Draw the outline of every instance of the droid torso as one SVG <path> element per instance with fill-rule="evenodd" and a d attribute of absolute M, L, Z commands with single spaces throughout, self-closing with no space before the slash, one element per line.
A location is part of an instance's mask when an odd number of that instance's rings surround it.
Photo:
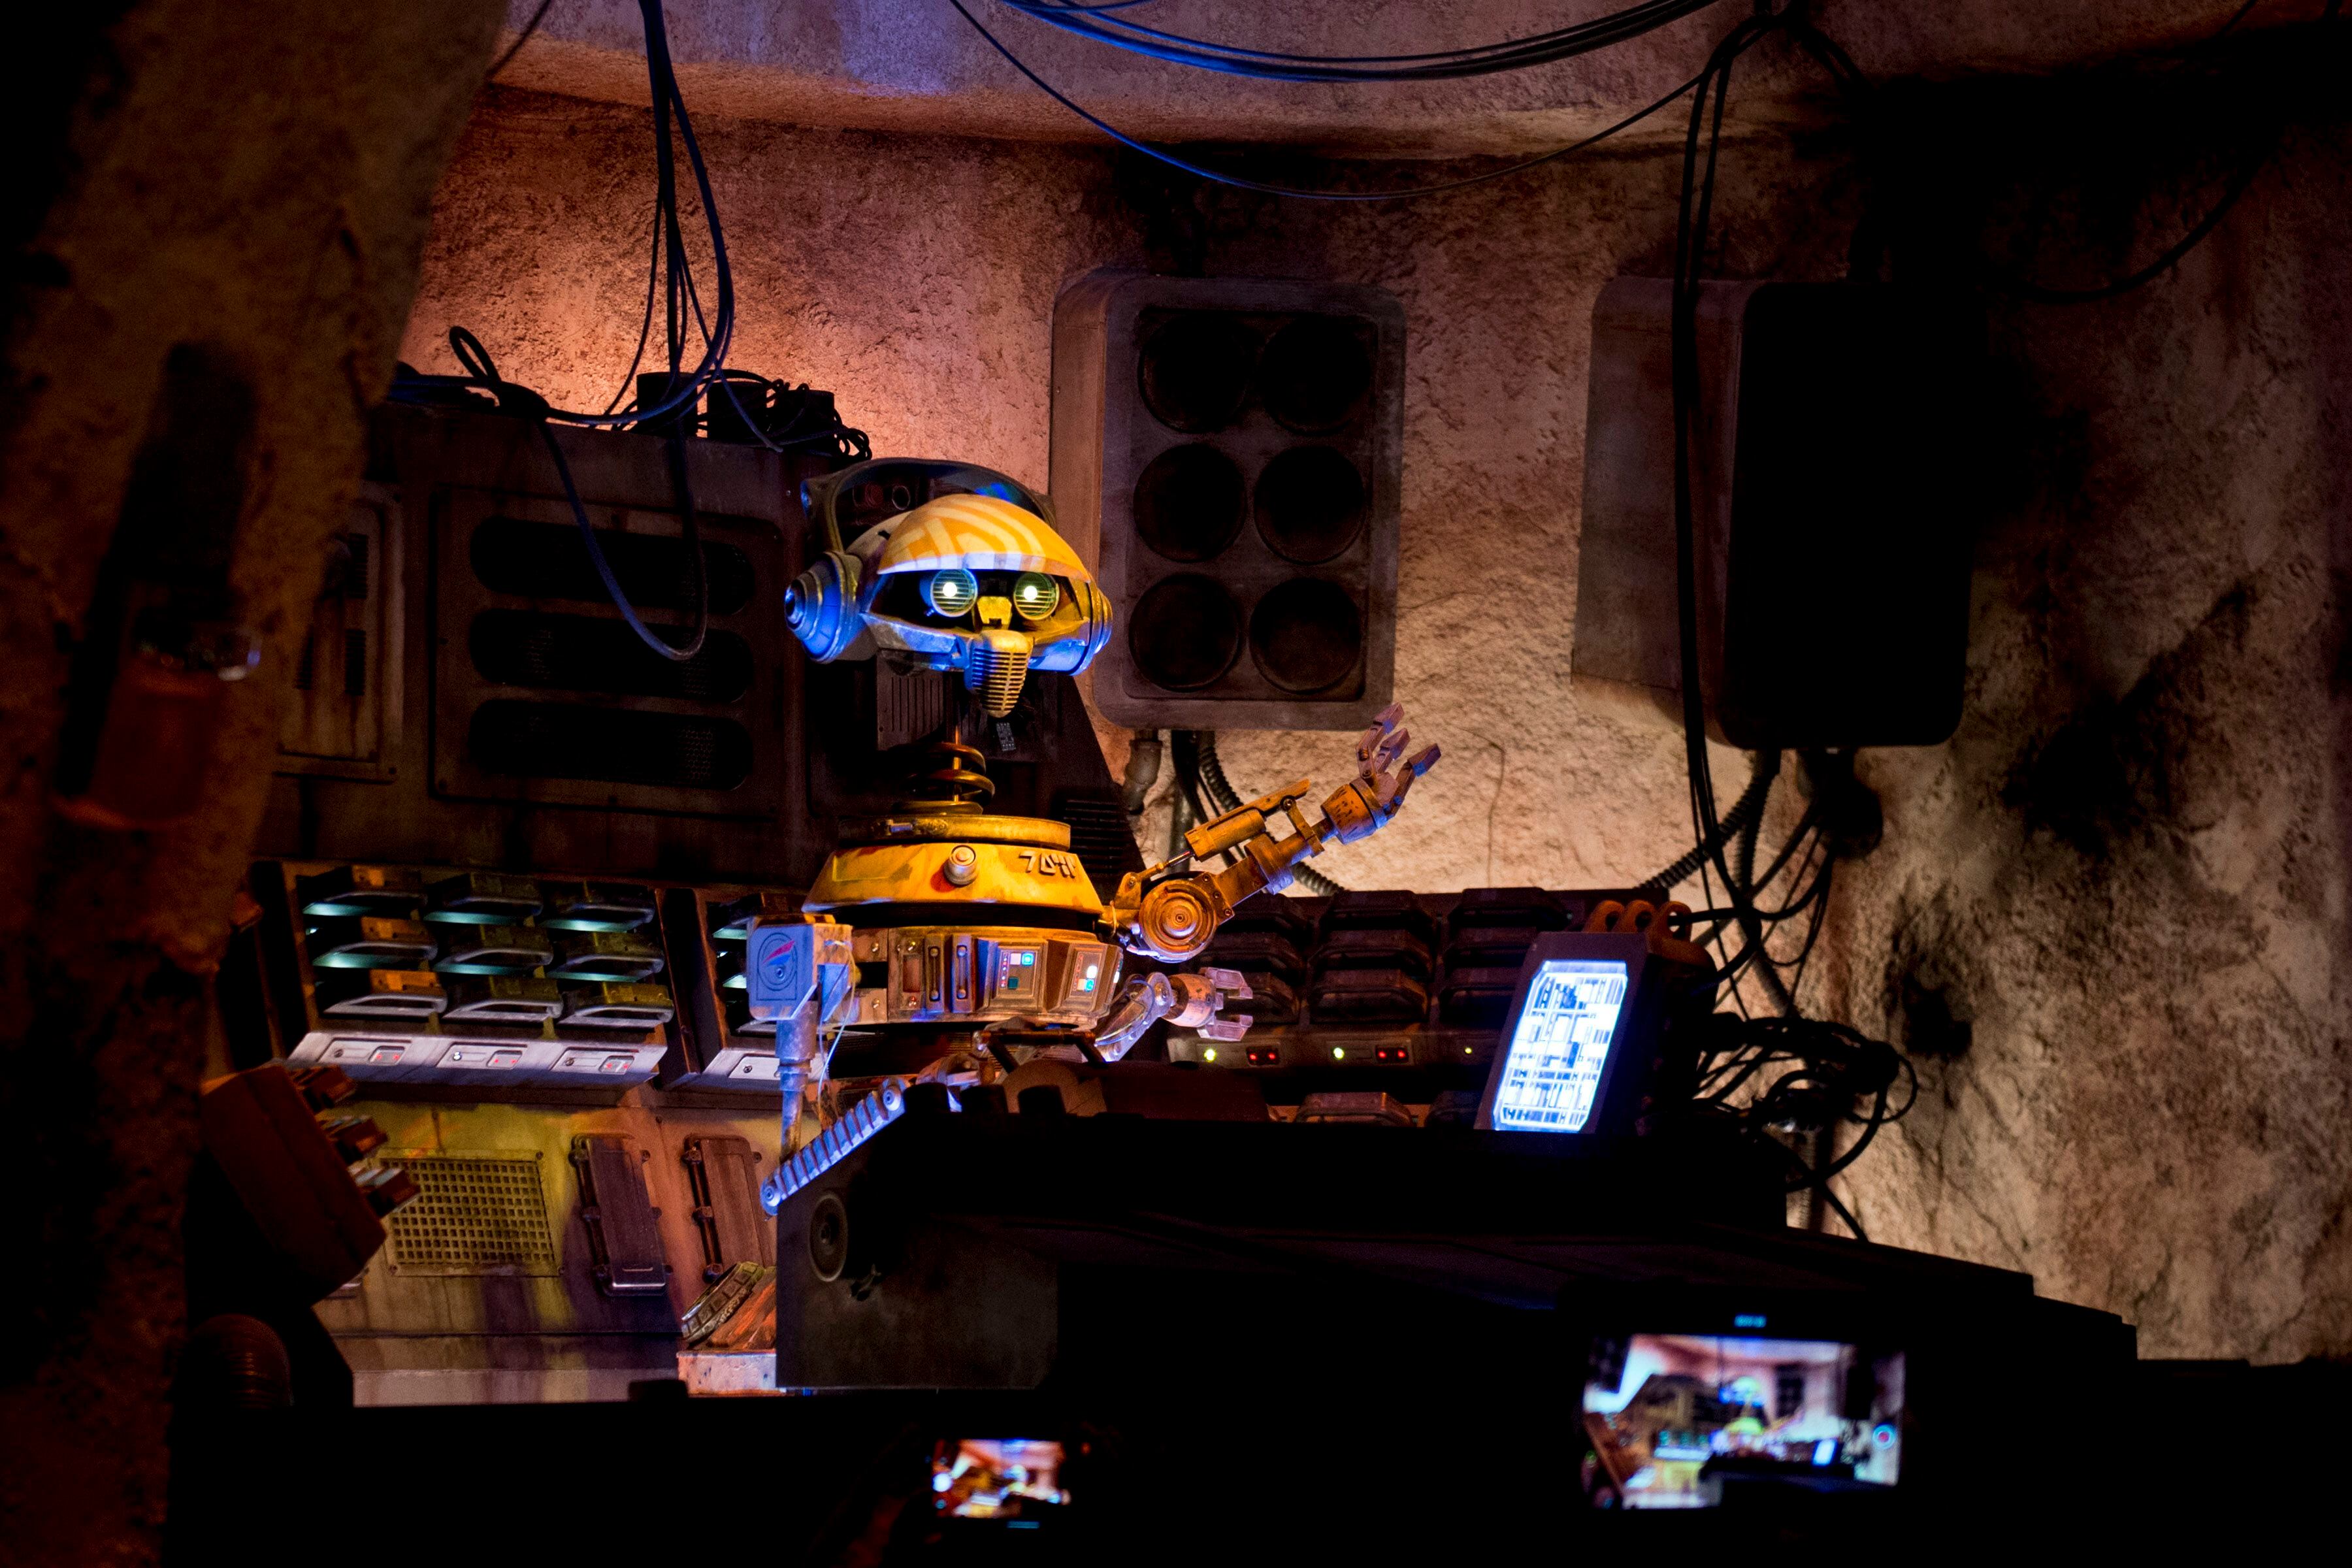
<path fill-rule="evenodd" d="M 829 856 L 803 906 L 853 927 L 853 951 L 858 972 L 855 1031 L 890 1057 L 923 1048 L 943 1028 L 966 1037 L 979 1025 L 1008 1021 L 1088 1029 L 1101 1018 L 1117 989 L 1121 954 L 1104 924 L 1104 909 L 1062 823 L 1044 819 L 994 816 L 968 807 L 924 805 L 905 814 L 849 823 L 843 847 Z"/>

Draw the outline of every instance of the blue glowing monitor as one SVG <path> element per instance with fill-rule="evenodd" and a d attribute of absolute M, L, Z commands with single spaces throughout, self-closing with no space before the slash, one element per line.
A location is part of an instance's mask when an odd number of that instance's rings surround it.
<path fill-rule="evenodd" d="M 1584 1131 L 1597 1110 L 1611 1051 L 1617 1040 L 1633 980 L 1628 963 L 1621 959 L 1543 957 L 1522 986 L 1522 1003 L 1511 1023 L 1502 1058 L 1494 1068 L 1486 1125 L 1496 1130 L 1570 1133 Z"/>

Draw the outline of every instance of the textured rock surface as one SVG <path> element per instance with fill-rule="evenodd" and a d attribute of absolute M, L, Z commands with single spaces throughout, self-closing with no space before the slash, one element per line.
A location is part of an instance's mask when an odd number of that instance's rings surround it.
<path fill-rule="evenodd" d="M 2118 303 L 2065 311 L 1994 302 L 2002 390 L 1984 474 L 1999 493 L 1979 557 L 1969 718 L 1948 746 L 1864 760 L 1886 803 L 1885 847 L 1846 872 L 1808 997 L 1817 1009 L 1888 1032 L 1926 1057 L 1922 1106 L 1855 1173 L 1852 1191 L 1875 1237 L 2034 1270 L 2049 1290 L 2136 1318 L 2153 1353 L 2294 1355 L 2352 1348 L 2344 1123 L 2352 1070 L 2343 1032 L 2344 871 L 2339 577 L 2345 569 L 2345 143 L 2340 131 L 2305 129 L 2180 273 Z M 1678 737 L 1660 726 L 1584 707 L 1567 689 L 1591 303 L 1610 276 L 1667 268 L 1677 167 L 1670 156 L 1598 157 L 1408 207 L 1329 209 L 1169 185 L 1148 167 L 1096 149 L 783 129 L 743 121 L 707 128 L 745 303 L 738 363 L 835 389 L 879 450 L 965 457 L 1044 478 L 1051 298 L 1067 277 L 1109 264 L 1375 281 L 1404 300 L 1411 327 L 1398 695 L 1449 756 L 1394 828 L 1328 865 L 1356 886 L 1609 883 L 1644 876 L 1686 843 Z M 442 188 L 409 356 L 446 368 L 446 325 L 473 325 L 518 378 L 601 407 L 635 342 L 648 160 L 638 114 L 506 93 L 486 100 Z M 1898 165 L 1889 207 L 1908 218 L 1905 269 L 1964 273 L 1985 248 L 2065 279 L 2108 276 L 2155 252 L 2211 200 L 2213 130 L 2169 101 L 2130 97 L 2044 123 L 2000 93 L 1928 100 L 1935 155 Z M 1860 195 L 1838 148 L 1756 140 L 1726 155 L 1722 275 L 1839 277 Z M 1347 769 L 1348 736 L 1237 733 L 1223 749 L 1237 786 Z M 2077 169 L 2050 153 L 2071 139 L 2100 154 Z M 1727 795 L 1745 766 L 1718 756 Z"/>
<path fill-rule="evenodd" d="M 76 12 L 27 62 L 28 93 L 53 113 L 11 166 L 5 385 L 0 385 L 0 646 L 9 673 L 0 694 L 0 1115 L 11 1129 L 4 1166 L 21 1241 L 8 1258 L 0 1383 L 0 1557 L 31 1563 L 153 1561 L 163 1501 L 165 1389 L 184 1325 L 179 1217 L 194 1143 L 209 984 L 276 752 L 265 680 L 232 689 L 194 820 L 152 835 L 76 828 L 49 806 L 70 659 L 163 384 L 167 357 L 193 346 L 253 413 L 248 441 L 224 458 L 233 583 L 274 658 L 317 584 L 325 541 L 357 488 L 366 409 L 383 392 L 415 279 L 428 193 L 490 52 L 497 10 L 471 0 L 393 7 L 152 3 Z"/>
<path fill-rule="evenodd" d="M 1979 550 L 1968 717 L 1948 747 L 1864 758 L 1887 806 L 1888 849 L 1842 879 L 1822 1005 L 1908 1045 L 1922 1059 L 1922 1103 L 1854 1175 L 1859 1215 L 1878 1237 L 2032 1270 L 2049 1292 L 2108 1307 L 2138 1322 L 2147 1353 L 2286 1359 L 2352 1350 L 2352 1037 L 2347 1037 L 2346 609 L 2352 395 L 2352 291 L 2341 265 L 2352 195 L 2352 141 L 2340 124 L 2296 131 L 2230 220 L 2172 276 L 2122 300 L 2075 309 L 2018 307 L 1995 316 L 2025 461 Z M 2170 233 L 2211 195 L 2158 184 L 2149 228 Z"/>

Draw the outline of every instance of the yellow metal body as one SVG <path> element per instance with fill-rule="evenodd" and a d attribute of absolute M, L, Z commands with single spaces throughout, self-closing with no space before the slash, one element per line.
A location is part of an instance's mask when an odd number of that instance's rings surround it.
<path fill-rule="evenodd" d="M 1121 956 L 1103 923 L 1106 911 L 1062 822 L 935 807 L 847 826 L 851 842 L 829 856 L 803 907 L 856 926 L 852 947 L 859 970 L 856 1025 L 1025 1022 L 1086 1027 L 1103 1016 L 1117 991 Z"/>
<path fill-rule="evenodd" d="M 1071 844 L 1067 826 L 1047 819 L 942 813 L 894 817 L 852 826 L 853 843 L 829 856 L 803 906 L 812 912 L 850 912 L 861 905 L 936 903 L 955 906 L 1010 906 L 1102 918 L 1103 905 Z"/>

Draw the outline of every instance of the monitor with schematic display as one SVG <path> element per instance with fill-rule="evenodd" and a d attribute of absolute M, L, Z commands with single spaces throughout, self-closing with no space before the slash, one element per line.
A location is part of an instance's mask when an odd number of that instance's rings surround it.
<path fill-rule="evenodd" d="M 1597 1131 L 1622 1118 L 1611 1115 L 1618 1059 L 1628 1053 L 1648 943 L 1637 934 L 1581 932 L 1546 936 L 1530 948 L 1487 1083 L 1477 1125 L 1493 1131 L 1570 1134 Z"/>

